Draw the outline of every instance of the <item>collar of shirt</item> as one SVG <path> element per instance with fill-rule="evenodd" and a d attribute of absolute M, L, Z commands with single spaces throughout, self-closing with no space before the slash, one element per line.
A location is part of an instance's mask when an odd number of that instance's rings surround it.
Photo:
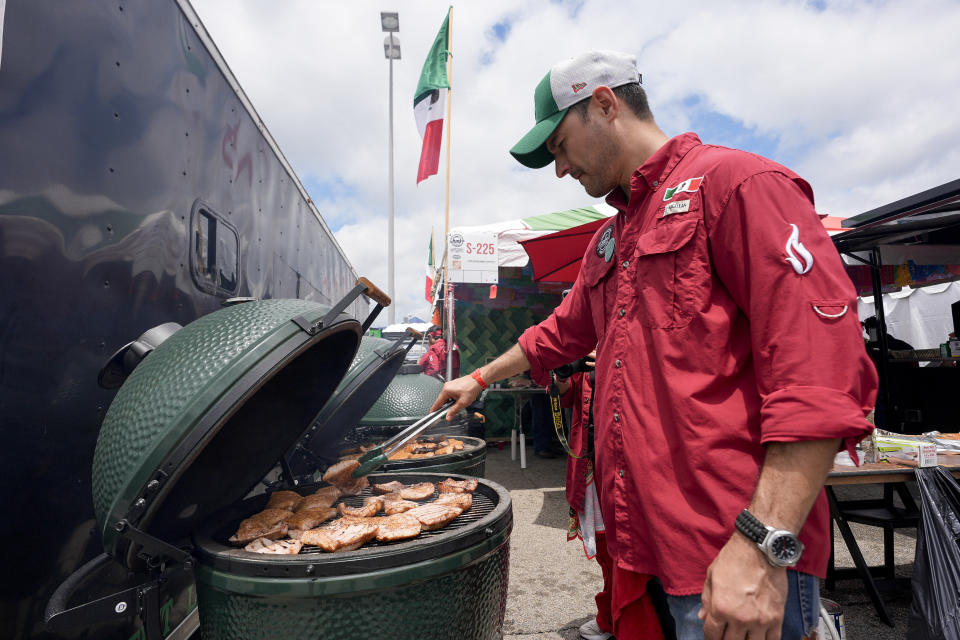
<path fill-rule="evenodd" d="M 631 196 L 629 200 L 620 188 L 615 188 L 606 198 L 606 202 L 622 213 L 626 212 L 630 201 L 639 202 L 640 198 L 631 197 L 645 195 L 644 192 L 655 190 L 661 186 L 684 156 L 694 147 L 703 144 L 696 133 L 689 132 L 674 137 L 669 140 L 640 166 L 636 170 L 631 177 Z"/>

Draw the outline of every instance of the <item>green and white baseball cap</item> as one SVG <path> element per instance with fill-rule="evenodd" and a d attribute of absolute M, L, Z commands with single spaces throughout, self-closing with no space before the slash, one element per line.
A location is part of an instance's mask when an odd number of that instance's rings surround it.
<path fill-rule="evenodd" d="M 597 87 L 606 86 L 612 89 L 630 83 L 639 83 L 640 77 L 636 67 L 636 59 L 633 55 L 611 51 L 591 51 L 557 64 L 546 74 L 535 89 L 535 126 L 509 151 L 519 162 L 531 168 L 542 168 L 553 162 L 554 157 L 546 148 L 546 141 L 560 123 L 571 105 L 589 98 Z"/>

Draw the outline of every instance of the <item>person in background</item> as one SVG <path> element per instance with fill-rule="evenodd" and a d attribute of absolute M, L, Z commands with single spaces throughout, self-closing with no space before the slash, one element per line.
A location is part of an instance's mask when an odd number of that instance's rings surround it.
<path fill-rule="evenodd" d="M 429 345 L 427 350 L 418 362 L 421 372 L 426 375 L 444 377 L 446 369 L 447 349 L 446 342 L 442 336 L 442 330 L 436 327 L 432 327 L 427 334 Z"/>
<path fill-rule="evenodd" d="M 568 378 L 561 378 L 552 372 L 552 380 L 560 394 L 560 405 L 571 410 L 571 420 L 567 440 L 569 446 L 566 475 L 566 498 L 571 510 L 567 540 L 581 539 L 587 559 L 595 559 L 600 566 L 603 579 L 603 588 L 595 597 L 598 612 L 594 618 L 581 625 L 579 633 L 584 640 L 606 640 L 613 637 L 616 619 L 622 618 L 635 626 L 629 630 L 621 624 L 617 630 L 621 637 L 659 640 L 664 637 L 654 597 L 659 596 L 660 604 L 665 604 L 661 588 L 657 594 L 646 595 L 631 602 L 613 602 L 614 595 L 623 596 L 623 590 L 614 590 L 615 565 L 607 549 L 605 532 L 595 478 L 593 410 L 594 368 L 596 352 L 592 351 L 586 358 L 586 365 L 591 371 L 574 373 Z M 639 609 L 635 614 L 624 616 L 620 612 L 626 605 Z M 668 637 L 674 637 L 671 626 Z"/>
<path fill-rule="evenodd" d="M 489 364 L 444 385 L 433 409 L 452 399 L 448 419 L 475 400 L 486 385 L 529 369 L 534 377 L 597 350 L 595 403 L 596 474 L 608 548 L 616 567 L 635 582 L 614 580 L 614 587 L 634 588 L 650 574 L 661 580 L 680 640 L 799 639 L 817 633 L 819 585 L 830 554 L 830 514 L 823 485 L 838 449 L 850 451 L 873 428 L 864 416 L 873 408 L 878 376 L 863 347 L 854 289 L 815 209 L 811 186 L 787 168 L 754 154 L 705 144 L 692 132 L 668 138 L 655 123 L 632 54 L 592 51 L 554 65 L 533 93 L 536 125 L 510 150 L 515 159 L 531 169 L 554 164 L 557 177 L 572 176 L 593 197 L 604 197 L 618 212 L 590 241 L 572 291 L 545 321 L 526 330 L 515 346 Z"/>

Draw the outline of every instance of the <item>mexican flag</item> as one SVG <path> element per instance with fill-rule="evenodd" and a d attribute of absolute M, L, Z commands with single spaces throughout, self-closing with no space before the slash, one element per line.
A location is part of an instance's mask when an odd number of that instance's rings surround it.
<path fill-rule="evenodd" d="M 426 282 L 425 295 L 426 301 L 432 304 L 433 302 L 433 294 L 432 296 L 434 280 L 433 280 L 435 271 L 434 268 L 433 245 L 433 235 L 432 232 L 428 248 L 428 257 L 426 269 Z"/>
<path fill-rule="evenodd" d="M 446 96 L 449 85 L 447 71 L 449 11 L 448 11 L 424 64 L 414 97 L 414 111 L 419 132 L 423 140 L 423 144 L 417 177 L 417 183 L 438 172 Z"/>

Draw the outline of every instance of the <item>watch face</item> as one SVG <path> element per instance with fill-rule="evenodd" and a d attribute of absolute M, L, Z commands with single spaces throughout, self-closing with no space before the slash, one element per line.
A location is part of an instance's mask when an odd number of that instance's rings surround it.
<path fill-rule="evenodd" d="M 774 557 L 781 563 L 788 566 L 796 563 L 802 551 L 802 545 L 796 536 L 788 532 L 784 532 L 775 535 L 770 542 L 770 549 Z"/>

